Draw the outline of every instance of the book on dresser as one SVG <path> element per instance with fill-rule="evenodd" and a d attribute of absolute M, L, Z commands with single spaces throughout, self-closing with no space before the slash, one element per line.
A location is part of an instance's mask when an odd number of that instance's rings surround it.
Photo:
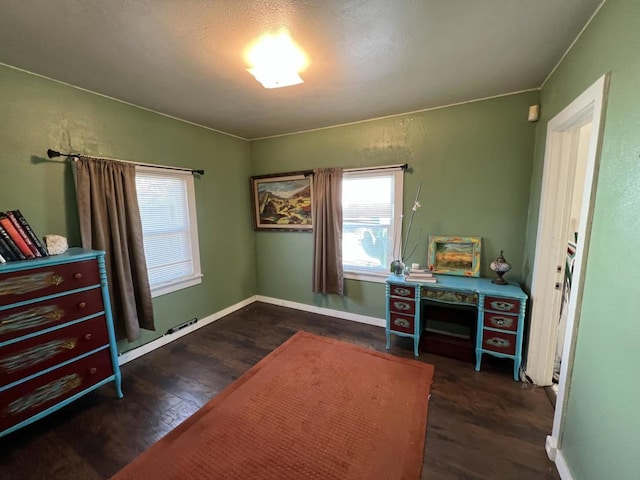
<path fill-rule="evenodd" d="M 405 278 L 406 281 L 420 282 L 425 283 L 437 283 L 437 280 L 433 273 L 428 269 L 424 267 L 420 267 L 418 268 L 411 268 Z"/>
<path fill-rule="evenodd" d="M 405 276 L 405 281 L 409 282 L 430 283 L 437 283 L 437 278 L 434 276 L 432 276 L 416 275 L 409 274 Z"/>
<path fill-rule="evenodd" d="M 19 210 L 0 212 L 0 253 L 7 262 L 32 258 L 39 258 L 48 256 L 48 252 L 38 237 L 34 232 L 31 226 Z"/>

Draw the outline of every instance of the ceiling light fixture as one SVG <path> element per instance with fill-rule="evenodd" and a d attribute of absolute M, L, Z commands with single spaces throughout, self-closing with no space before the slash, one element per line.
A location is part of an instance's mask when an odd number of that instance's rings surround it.
<path fill-rule="evenodd" d="M 246 57 L 251 67 L 246 69 L 266 88 L 280 88 L 303 83 L 303 79 L 299 76 L 299 72 L 305 69 L 308 63 L 306 54 L 291 38 L 288 32 L 284 29 L 275 35 L 264 35 L 250 47 Z"/>

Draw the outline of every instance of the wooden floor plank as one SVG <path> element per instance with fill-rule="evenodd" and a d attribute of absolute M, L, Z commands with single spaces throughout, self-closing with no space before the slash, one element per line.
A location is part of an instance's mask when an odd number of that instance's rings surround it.
<path fill-rule="evenodd" d="M 381 328 L 257 302 L 123 366 L 124 399 L 117 399 L 113 385 L 106 385 L 41 421 L 0 439 L 0 479 L 89 479 L 108 478 L 180 423 L 299 329 L 384 352 L 384 332 Z M 551 431 L 553 411 L 544 389 L 512 381 L 512 363 L 483 358 L 483 371 L 475 372 L 471 363 L 424 353 L 418 359 L 436 366 L 429 408 L 429 416 L 422 478 L 432 480 L 494 480 L 559 479 L 555 467 L 546 457 L 544 449 L 545 437 Z M 412 341 L 394 336 L 390 353 L 414 359 Z"/>

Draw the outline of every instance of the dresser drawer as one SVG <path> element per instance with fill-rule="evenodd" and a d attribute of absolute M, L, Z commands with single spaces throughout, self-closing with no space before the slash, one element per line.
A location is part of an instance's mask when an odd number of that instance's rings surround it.
<path fill-rule="evenodd" d="M 390 284 L 390 295 L 393 296 L 409 298 L 415 298 L 415 288 L 417 288 L 413 286 L 409 286 Z"/>
<path fill-rule="evenodd" d="M 19 384 L 0 393 L 0 431 L 29 418 L 36 414 L 113 375 L 113 369 L 110 356 L 109 349 L 105 349 L 90 356 L 54 370 L 26 382 Z"/>
<path fill-rule="evenodd" d="M 102 292 L 100 287 L 68 295 L 64 295 L 51 299 L 19 307 L 11 308 L 0 311 L 0 342 L 15 338 L 37 331 L 104 311 Z"/>
<path fill-rule="evenodd" d="M 484 306 L 485 310 L 490 310 L 499 312 L 514 313 L 516 314 L 519 313 L 520 307 L 520 300 L 511 298 L 491 297 L 485 297 Z"/>
<path fill-rule="evenodd" d="M 100 280 L 98 266 L 96 260 L 87 260 L 78 262 L 37 268 L 26 271 L 18 271 L 0 274 L 0 306 L 8 305 L 14 303 L 98 284 Z"/>
<path fill-rule="evenodd" d="M 0 386 L 6 385 L 37 372 L 96 349 L 109 343 L 105 316 L 100 316 L 95 318 L 75 324 L 41 335 L 13 343 L 0 348 Z"/>
<path fill-rule="evenodd" d="M 395 298 L 391 297 L 389 300 L 389 308 L 390 312 L 395 312 L 407 315 L 411 315 L 415 313 L 416 306 L 414 300 L 407 299 Z"/>
<path fill-rule="evenodd" d="M 396 313 L 390 313 L 390 330 L 411 334 L 415 333 L 414 332 L 415 318 L 412 316 L 401 315 Z"/>
<path fill-rule="evenodd" d="M 518 316 L 512 315 L 501 314 L 489 312 L 484 312 L 484 326 L 492 328 L 510 331 L 516 331 L 518 324 Z"/>
<path fill-rule="evenodd" d="M 516 343 L 516 335 L 504 332 L 500 332 L 483 329 L 482 349 L 509 355 L 515 355 Z"/>

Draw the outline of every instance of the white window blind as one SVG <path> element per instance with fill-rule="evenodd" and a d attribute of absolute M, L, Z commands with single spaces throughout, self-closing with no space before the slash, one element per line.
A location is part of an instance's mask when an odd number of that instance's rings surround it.
<path fill-rule="evenodd" d="M 389 274 L 389 266 L 393 258 L 394 239 L 401 237 L 396 229 L 401 227 L 403 170 L 399 169 L 366 171 L 344 172 L 342 188 L 343 222 L 343 267 L 346 273 L 356 274 L 351 278 L 358 278 L 358 274 L 385 276 Z"/>
<path fill-rule="evenodd" d="M 136 181 L 138 200 L 142 222 L 145 253 L 150 284 L 153 296 L 165 294 L 200 282 L 201 274 L 200 270 L 194 188 L 192 174 L 188 172 L 161 170 L 149 167 L 136 167 Z"/>

